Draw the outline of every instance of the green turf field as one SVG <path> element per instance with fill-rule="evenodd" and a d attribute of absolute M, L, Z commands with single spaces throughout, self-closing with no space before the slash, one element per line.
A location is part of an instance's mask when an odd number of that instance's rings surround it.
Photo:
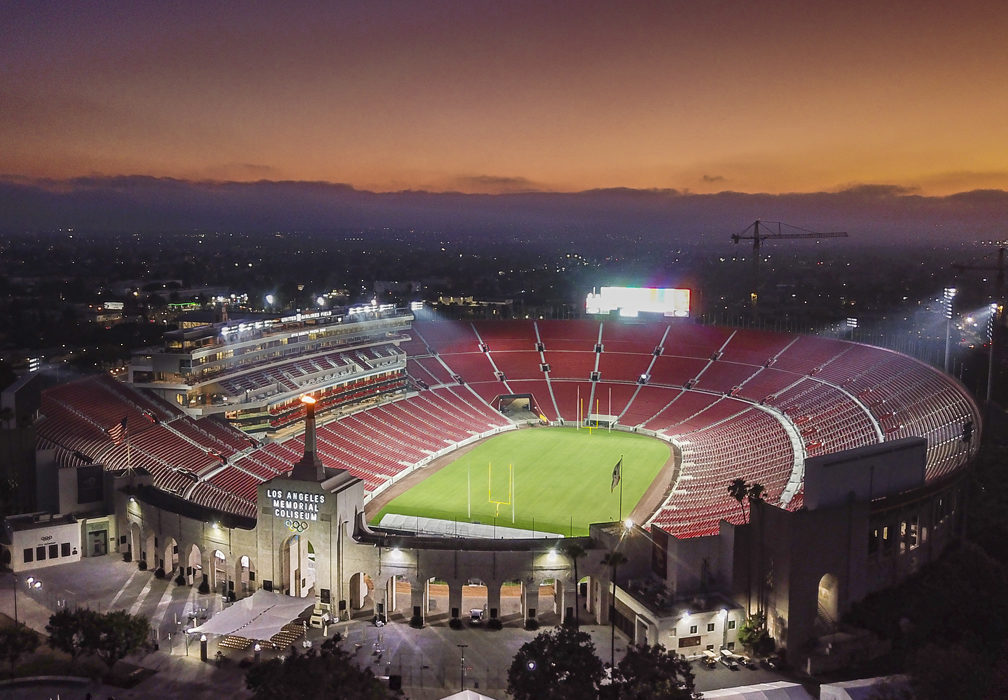
<path fill-rule="evenodd" d="M 386 513 L 486 523 L 529 529 L 572 535 L 587 535 L 589 523 L 616 521 L 619 516 L 619 487 L 611 491 L 613 469 L 622 455 L 623 517 L 629 514 L 670 456 L 670 447 L 664 442 L 644 435 L 614 431 L 562 428 L 534 428 L 507 432 L 487 440 L 389 503 L 371 522 L 378 523 Z M 513 490 L 509 485 L 513 471 Z M 471 504 L 471 519 L 466 513 Z"/>

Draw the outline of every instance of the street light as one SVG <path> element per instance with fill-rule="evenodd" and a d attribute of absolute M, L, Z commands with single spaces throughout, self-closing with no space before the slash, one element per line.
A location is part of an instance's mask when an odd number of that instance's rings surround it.
<path fill-rule="evenodd" d="M 461 658 L 460 677 L 460 685 L 461 689 L 464 689 L 465 660 L 464 650 L 467 646 L 466 644 L 456 644 L 460 649 Z"/>
<path fill-rule="evenodd" d="M 943 294 L 944 306 L 944 311 L 946 319 L 946 335 L 945 354 L 944 371 L 948 374 L 950 370 L 951 327 L 953 314 L 953 300 L 957 293 L 957 289 L 953 287 L 946 287 Z"/>

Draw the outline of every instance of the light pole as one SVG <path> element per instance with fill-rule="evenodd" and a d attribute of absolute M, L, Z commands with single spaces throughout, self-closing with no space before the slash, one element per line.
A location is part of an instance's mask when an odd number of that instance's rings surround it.
<path fill-rule="evenodd" d="M 988 375 L 987 379 L 986 398 L 988 403 L 991 401 L 994 364 L 994 340 L 995 336 L 998 311 L 998 303 L 991 303 L 989 306 L 988 332 L 990 345 L 989 350 Z"/>
<path fill-rule="evenodd" d="M 946 332 L 945 353 L 944 370 L 947 375 L 950 370 L 951 327 L 953 315 L 953 300 L 957 292 L 956 288 L 952 287 L 946 287 L 943 295 L 944 303 L 944 311 L 946 319 Z"/>
<path fill-rule="evenodd" d="M 466 644 L 456 644 L 460 649 L 461 658 L 460 675 L 460 686 L 464 691 L 465 664 L 464 650 L 467 646 Z"/>

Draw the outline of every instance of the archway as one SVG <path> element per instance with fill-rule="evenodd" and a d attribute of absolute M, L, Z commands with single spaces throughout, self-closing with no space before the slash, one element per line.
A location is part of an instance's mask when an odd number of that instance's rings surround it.
<path fill-rule="evenodd" d="M 171 575 L 179 564 L 179 549 L 175 539 L 170 537 L 166 543 L 162 553 L 163 567 L 166 575 Z"/>
<path fill-rule="evenodd" d="M 220 550 L 213 550 L 211 554 L 211 564 L 210 579 L 209 583 L 212 589 L 223 594 L 227 592 L 226 587 L 228 578 L 227 573 L 227 563 L 225 553 Z"/>
<path fill-rule="evenodd" d="M 489 620 L 488 599 L 488 590 L 486 585 L 481 579 L 470 578 L 462 588 L 462 608 L 460 615 L 462 619 L 473 622 Z"/>
<path fill-rule="evenodd" d="M 388 617 L 399 615 L 404 616 L 407 620 L 412 614 L 412 584 L 408 579 L 402 576 L 392 576 L 389 580 L 386 597 L 387 605 L 387 613 Z"/>
<path fill-rule="evenodd" d="M 235 566 L 235 574 L 234 579 L 236 592 L 243 596 L 254 592 L 255 568 L 250 558 L 246 555 L 241 555 L 237 560 Z"/>
<path fill-rule="evenodd" d="M 297 597 L 308 597 L 315 587 L 316 583 L 315 558 L 315 548 L 309 539 L 300 535 L 293 535 L 283 542 L 281 551 L 282 571 L 282 579 L 286 594 Z"/>
<path fill-rule="evenodd" d="M 152 531 L 145 536 L 141 559 L 145 562 L 148 569 L 152 571 L 158 567 L 157 539 Z"/>
<path fill-rule="evenodd" d="M 506 581 L 500 585 L 500 609 L 499 616 L 503 622 L 523 620 L 525 609 L 525 587 L 524 582 L 520 579 L 516 579 L 511 581 Z"/>
<path fill-rule="evenodd" d="M 187 560 L 187 566 L 188 580 L 191 585 L 197 585 L 202 583 L 204 574 L 202 563 L 202 554 L 197 545 L 193 544 L 190 548 Z"/>
<path fill-rule="evenodd" d="M 818 585 L 817 606 L 817 622 L 821 623 L 828 631 L 832 631 L 835 627 L 838 618 L 839 604 L 839 580 L 834 574 L 826 573 L 820 580 Z"/>
<path fill-rule="evenodd" d="M 363 572 L 357 572 L 351 576 L 349 586 L 349 613 L 351 617 L 362 616 L 374 616 L 374 603 L 373 594 L 374 584 L 370 576 Z"/>

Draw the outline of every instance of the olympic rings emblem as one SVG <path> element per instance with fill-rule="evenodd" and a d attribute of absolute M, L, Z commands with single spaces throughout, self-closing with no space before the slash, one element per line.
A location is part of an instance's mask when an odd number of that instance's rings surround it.
<path fill-rule="evenodd" d="M 305 531 L 309 528 L 309 524 L 307 521 L 295 520 L 286 520 L 285 523 L 286 527 L 293 532 L 297 533 L 301 533 Z"/>

